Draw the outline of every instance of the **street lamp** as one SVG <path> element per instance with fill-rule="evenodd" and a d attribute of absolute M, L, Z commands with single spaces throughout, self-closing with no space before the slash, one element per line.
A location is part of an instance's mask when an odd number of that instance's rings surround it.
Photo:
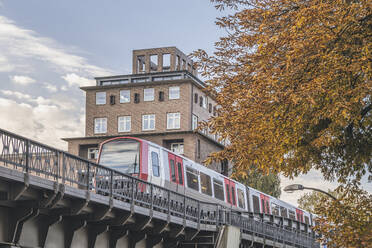
<path fill-rule="evenodd" d="M 327 192 L 324 191 L 316 188 L 306 187 L 300 184 L 293 184 L 286 186 L 283 190 L 288 193 L 291 193 L 295 191 L 302 190 L 306 189 L 320 192 L 324 194 L 325 194 L 330 197 L 334 200 L 337 200 L 337 198 Z"/>

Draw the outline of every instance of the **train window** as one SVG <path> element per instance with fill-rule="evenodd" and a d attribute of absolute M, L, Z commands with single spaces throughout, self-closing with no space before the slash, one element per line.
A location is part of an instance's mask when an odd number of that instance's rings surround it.
<path fill-rule="evenodd" d="M 271 204 L 272 206 L 271 210 L 272 208 L 272 214 L 278 216 L 280 216 L 280 208 L 277 204 L 273 203 Z"/>
<path fill-rule="evenodd" d="M 295 212 L 290 210 L 289 211 L 289 218 L 295 220 Z"/>
<path fill-rule="evenodd" d="M 264 199 L 261 199 L 262 212 L 265 213 L 266 211 L 265 207 L 265 203 Z"/>
<path fill-rule="evenodd" d="M 238 206 L 241 208 L 245 208 L 245 205 L 244 192 L 240 189 L 238 187 L 237 191 L 238 195 Z"/>
<path fill-rule="evenodd" d="M 224 198 L 223 185 L 222 181 L 221 181 L 214 179 L 213 178 L 214 194 L 215 198 L 216 198 L 223 201 L 225 200 Z"/>
<path fill-rule="evenodd" d="M 212 196 L 211 180 L 210 176 L 205 174 L 201 172 L 200 173 L 201 189 L 202 193 L 206 194 L 210 196 Z"/>
<path fill-rule="evenodd" d="M 235 205 L 236 205 L 236 201 L 235 196 L 236 198 L 235 193 L 235 188 L 233 187 L 231 188 L 232 192 L 232 204 Z"/>
<path fill-rule="evenodd" d="M 177 182 L 176 173 L 174 161 L 173 159 L 170 160 L 171 170 L 171 179 L 173 182 Z"/>
<path fill-rule="evenodd" d="M 159 177 L 160 175 L 159 162 L 159 158 L 157 153 L 155 152 L 151 152 L 152 164 L 153 176 Z"/>
<path fill-rule="evenodd" d="M 226 188 L 227 200 L 228 203 L 231 203 L 230 194 L 229 185 L 227 184 L 225 184 Z"/>
<path fill-rule="evenodd" d="M 310 223 L 309 218 L 308 216 L 305 216 L 305 223 L 308 224 Z"/>
<path fill-rule="evenodd" d="M 178 162 L 177 164 L 178 170 L 179 184 L 182 185 L 183 185 L 183 177 L 182 164 Z"/>
<path fill-rule="evenodd" d="M 266 213 L 269 214 L 270 214 L 270 210 L 269 201 L 267 200 L 265 201 L 266 205 Z"/>
<path fill-rule="evenodd" d="M 197 171 L 189 167 L 186 167 L 186 168 L 187 186 L 192 189 L 199 191 L 199 187 L 198 176 Z"/>
<path fill-rule="evenodd" d="M 280 207 L 280 213 L 281 211 L 280 215 L 283 217 L 287 218 L 288 217 L 287 213 L 287 209 L 284 207 Z"/>
<path fill-rule="evenodd" d="M 260 211 L 259 198 L 257 196 L 253 195 L 253 208 L 255 213 L 259 213 Z"/>

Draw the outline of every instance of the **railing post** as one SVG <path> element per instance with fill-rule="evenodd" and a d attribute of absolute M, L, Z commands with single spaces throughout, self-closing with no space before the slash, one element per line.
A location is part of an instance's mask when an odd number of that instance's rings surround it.
<path fill-rule="evenodd" d="M 150 184 L 150 198 L 151 200 L 150 205 L 150 209 L 153 210 L 153 199 L 154 201 L 153 192 L 153 184 Z"/>
<path fill-rule="evenodd" d="M 219 205 L 217 205 L 216 210 L 216 225 L 219 226 L 219 213 L 220 215 L 219 210 Z"/>
<path fill-rule="evenodd" d="M 87 163 L 87 190 L 90 190 L 90 163 Z"/>
<path fill-rule="evenodd" d="M 132 176 L 132 190 L 131 195 L 132 201 L 132 205 L 134 205 L 134 187 L 135 181 L 134 183 L 134 179 Z"/>
<path fill-rule="evenodd" d="M 29 145 L 29 140 L 26 139 L 25 141 L 26 145 L 26 157 L 25 170 L 27 174 L 29 170 L 29 159 L 30 161 L 29 147 L 30 143 Z"/>
<path fill-rule="evenodd" d="M 62 183 L 65 184 L 66 170 L 66 166 L 67 166 L 65 162 L 65 156 L 63 152 L 62 154 L 62 169 L 61 167 L 62 171 Z"/>
<path fill-rule="evenodd" d="M 200 201 L 198 201 L 198 224 L 200 224 L 200 213 L 201 215 L 200 210 Z"/>
<path fill-rule="evenodd" d="M 183 209 L 184 219 L 186 219 L 186 196 L 184 193 L 183 205 Z"/>
<path fill-rule="evenodd" d="M 168 215 L 170 215 L 170 190 L 167 190 L 168 194 L 168 203 L 167 201 L 168 205 Z"/>
<path fill-rule="evenodd" d="M 110 197 L 114 196 L 113 195 L 113 170 L 110 170 Z"/>

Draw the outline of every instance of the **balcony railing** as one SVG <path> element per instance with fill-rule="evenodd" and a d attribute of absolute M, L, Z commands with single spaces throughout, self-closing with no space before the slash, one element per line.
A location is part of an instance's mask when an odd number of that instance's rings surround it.
<path fill-rule="evenodd" d="M 165 81 L 169 81 L 185 79 L 190 79 L 203 86 L 205 85 L 204 82 L 199 79 L 189 72 L 187 71 L 173 71 L 171 72 L 157 72 L 144 74 L 140 74 L 122 75 L 118 76 L 102 77 L 96 78 L 96 85 L 99 86 L 116 85 L 134 83 L 158 82 Z"/>

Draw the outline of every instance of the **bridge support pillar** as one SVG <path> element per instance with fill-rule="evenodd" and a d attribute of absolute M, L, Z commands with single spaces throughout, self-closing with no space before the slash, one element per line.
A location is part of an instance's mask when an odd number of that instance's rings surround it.
<path fill-rule="evenodd" d="M 44 224 L 41 229 L 39 236 L 40 244 L 41 247 L 45 247 L 45 245 L 46 241 L 50 226 L 51 226 L 61 221 L 62 220 L 62 216 L 58 215 L 57 216 L 47 217 L 42 217 L 44 218 L 42 222 L 44 223 Z"/>
<path fill-rule="evenodd" d="M 39 215 L 39 210 L 34 208 L 19 208 L 12 211 L 12 213 L 10 219 L 9 235 L 9 239 L 10 243 L 17 244 L 19 243 L 20 238 L 22 231 L 23 226 L 25 222 Z"/>
<path fill-rule="evenodd" d="M 83 228 L 87 225 L 87 222 L 84 220 L 78 220 L 74 221 L 66 221 L 64 228 L 65 230 L 65 248 L 70 248 L 72 243 L 75 232 Z"/>
<path fill-rule="evenodd" d="M 130 231 L 129 236 L 129 248 L 135 248 L 136 244 L 142 240 L 146 238 L 147 235 L 145 233 L 137 232 Z"/>
<path fill-rule="evenodd" d="M 112 227 L 110 228 L 109 243 L 109 247 L 111 248 L 115 248 L 118 241 L 120 239 L 128 235 L 129 234 L 129 230 L 127 228 L 119 227 Z"/>
<path fill-rule="evenodd" d="M 88 225 L 88 248 L 94 248 L 97 238 L 97 236 L 109 230 L 107 225 L 103 225 L 91 226 Z"/>
<path fill-rule="evenodd" d="M 146 238 L 146 248 L 151 248 L 160 243 L 163 239 L 161 235 L 153 236 L 151 235 Z"/>

